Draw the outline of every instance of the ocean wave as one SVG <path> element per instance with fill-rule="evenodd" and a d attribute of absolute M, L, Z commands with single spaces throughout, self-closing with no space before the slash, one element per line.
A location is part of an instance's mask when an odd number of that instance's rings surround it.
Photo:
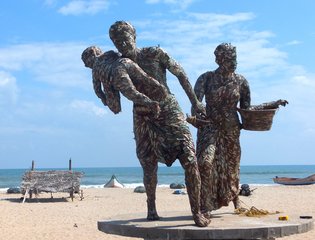
<path fill-rule="evenodd" d="M 272 186 L 276 186 L 276 184 L 258 184 L 254 183 L 252 185 L 250 182 L 249 186 L 254 187 L 266 187 L 270 186 L 268 187 Z M 241 187 L 241 184 L 240 185 Z"/>
<path fill-rule="evenodd" d="M 0 188 L 0 192 L 2 193 L 3 192 L 8 192 L 6 191 L 10 188 Z"/>
<path fill-rule="evenodd" d="M 124 184 L 123 182 L 124 188 L 131 188 L 129 189 L 135 188 L 139 186 L 144 186 L 144 184 L 142 183 L 130 183 Z M 103 183 L 102 185 L 81 185 L 82 190 L 83 189 L 96 188 L 104 188 L 104 187 Z M 169 184 L 158 184 L 157 187 L 160 188 L 164 188 L 169 187 Z"/>

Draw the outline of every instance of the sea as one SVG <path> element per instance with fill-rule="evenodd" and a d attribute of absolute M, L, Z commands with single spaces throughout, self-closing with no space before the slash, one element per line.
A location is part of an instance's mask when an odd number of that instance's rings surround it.
<path fill-rule="evenodd" d="M 259 185 L 274 185 L 272 178 L 276 176 L 281 177 L 306 177 L 315 173 L 315 165 L 255 165 L 251 166 L 241 166 L 240 171 L 240 184 Z M 101 167 L 97 168 L 73 168 L 72 171 L 79 171 L 85 173 L 81 180 L 81 188 L 101 188 L 111 179 L 112 175 L 115 175 L 119 182 L 123 183 L 126 188 L 134 188 L 138 186 L 143 186 L 143 172 L 141 167 L 120 167 L 114 168 Z M 184 183 L 184 172 L 181 166 L 177 166 L 167 167 L 159 166 L 158 173 L 158 187 L 167 187 L 172 183 Z M 19 187 L 24 173 L 30 169 L 0 169 L 0 191 L 5 191 L 9 188 Z M 36 169 L 37 171 L 58 170 L 68 170 L 66 169 Z"/>

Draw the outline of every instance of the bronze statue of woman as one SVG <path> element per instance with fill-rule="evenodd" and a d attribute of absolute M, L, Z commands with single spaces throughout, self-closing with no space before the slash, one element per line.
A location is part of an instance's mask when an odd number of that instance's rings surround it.
<path fill-rule="evenodd" d="M 197 159 L 202 182 L 201 189 L 201 209 L 204 214 L 210 218 L 210 212 L 228 204 L 233 201 L 235 209 L 240 206 L 238 198 L 241 150 L 239 141 L 241 126 L 237 111 L 238 103 L 240 108 L 245 109 L 261 109 L 276 108 L 280 105 L 285 106 L 288 102 L 285 100 L 279 100 L 255 106 L 251 106 L 250 90 L 248 82 L 242 75 L 235 73 L 237 62 L 236 47 L 226 43 L 222 43 L 216 47 L 214 52 L 216 62 L 219 66 L 216 70 L 203 73 L 197 80 L 194 89 L 197 97 L 201 102 L 205 96 L 206 108 L 206 119 L 211 123 L 197 129 Z M 193 109 L 191 114 L 196 115 Z"/>

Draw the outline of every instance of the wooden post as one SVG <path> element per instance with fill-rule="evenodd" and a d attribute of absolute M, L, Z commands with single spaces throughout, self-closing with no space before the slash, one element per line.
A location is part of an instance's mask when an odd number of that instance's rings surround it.
<path fill-rule="evenodd" d="M 25 192 L 24 197 L 22 203 L 24 203 L 26 199 L 26 197 L 29 191 L 27 187 L 25 190 Z"/>
<path fill-rule="evenodd" d="M 69 170 L 71 171 L 72 170 L 72 166 L 71 157 L 69 160 Z"/>
<path fill-rule="evenodd" d="M 34 171 L 34 160 L 32 160 L 32 166 L 31 170 Z"/>

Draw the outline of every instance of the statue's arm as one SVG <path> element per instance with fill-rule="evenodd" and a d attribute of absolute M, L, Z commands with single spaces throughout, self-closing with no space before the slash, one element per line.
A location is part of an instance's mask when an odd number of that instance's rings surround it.
<path fill-rule="evenodd" d="M 134 85 L 125 67 L 121 65 L 121 66 L 116 67 L 116 68 L 113 73 L 112 84 L 113 85 L 115 89 L 119 90 L 125 97 L 135 103 L 147 106 L 151 106 L 153 102 L 150 98 L 143 94 L 138 91 Z"/>
<path fill-rule="evenodd" d="M 93 87 L 94 91 L 98 98 L 100 98 L 102 102 L 105 106 L 107 106 L 106 97 L 102 89 L 101 82 L 98 80 L 93 76 Z"/>
<path fill-rule="evenodd" d="M 280 100 L 268 102 L 257 105 L 254 105 L 250 106 L 250 109 L 253 110 L 258 110 L 269 109 L 273 109 L 277 108 L 281 105 L 282 106 L 286 106 L 287 103 L 288 105 L 288 101 L 286 100 L 278 99 Z"/>
<path fill-rule="evenodd" d="M 168 92 L 165 86 L 161 84 L 155 79 L 150 76 L 142 69 L 136 63 L 129 59 L 123 59 L 125 60 L 124 62 L 127 67 L 127 71 L 131 80 L 136 81 L 137 81 L 144 86 L 148 87 L 154 91 L 158 91 L 160 95 L 164 97 L 164 98 L 167 97 Z"/>
<path fill-rule="evenodd" d="M 192 105 L 196 110 L 196 111 L 200 113 L 205 114 L 205 108 L 201 102 L 198 99 L 194 91 L 184 70 L 180 64 L 178 63 L 164 51 L 160 48 L 161 53 L 160 54 L 160 58 L 163 63 L 170 72 L 177 77 L 179 81 L 190 101 Z"/>
<path fill-rule="evenodd" d="M 194 87 L 194 91 L 198 100 L 199 100 L 201 103 L 205 95 L 205 89 L 206 79 L 207 81 L 206 73 L 205 73 L 201 75 L 200 75 L 197 80 Z"/>
<path fill-rule="evenodd" d="M 240 108 L 244 109 L 248 109 L 250 107 L 251 101 L 251 97 L 249 84 L 247 80 L 244 77 L 240 75 L 238 75 L 238 76 L 240 83 Z"/>
<path fill-rule="evenodd" d="M 205 73 L 201 75 L 200 75 L 197 80 L 194 87 L 194 91 L 196 96 L 198 100 L 198 101 L 202 102 L 203 99 L 205 95 L 205 86 L 207 78 L 206 77 L 206 73 Z M 191 109 L 191 113 L 194 117 L 196 114 L 196 110 L 193 105 Z"/>

